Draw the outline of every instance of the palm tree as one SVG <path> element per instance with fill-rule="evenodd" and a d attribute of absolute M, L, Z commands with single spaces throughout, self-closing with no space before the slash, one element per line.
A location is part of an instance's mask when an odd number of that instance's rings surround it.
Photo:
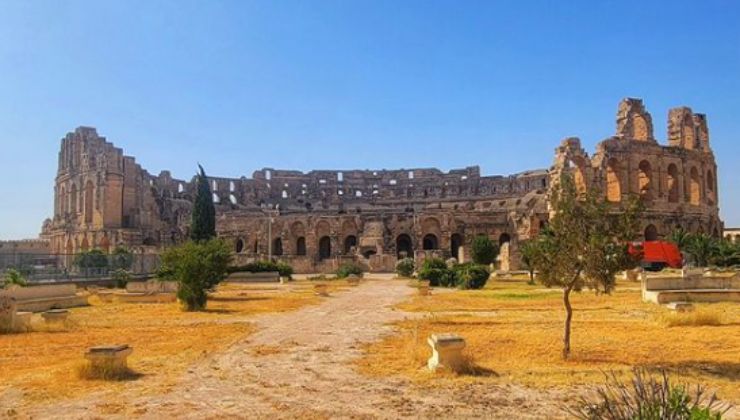
<path fill-rule="evenodd" d="M 720 267 L 728 267 L 736 265 L 740 265 L 740 244 L 735 244 L 727 240 L 719 240 L 716 244 L 715 252 L 710 261 Z"/>
<path fill-rule="evenodd" d="M 679 227 L 672 232 L 668 237 L 668 240 L 673 243 L 682 251 L 686 251 L 688 246 L 691 241 L 693 235 L 683 229 L 683 228 Z"/>
<path fill-rule="evenodd" d="M 687 245 L 687 251 L 692 258 L 696 266 L 701 267 L 706 267 L 713 255 L 715 255 L 717 248 L 717 243 L 716 239 L 703 233 L 701 234 L 692 235 Z"/>

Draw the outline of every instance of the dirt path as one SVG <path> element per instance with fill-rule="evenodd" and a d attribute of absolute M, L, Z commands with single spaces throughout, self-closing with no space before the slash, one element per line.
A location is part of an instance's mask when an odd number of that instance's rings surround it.
<path fill-rule="evenodd" d="M 403 282 L 387 280 L 368 280 L 358 287 L 325 299 L 322 304 L 287 313 L 266 315 L 253 319 L 260 330 L 229 348 L 192 367 L 181 379 L 176 387 L 161 395 L 129 398 L 126 391 L 117 396 L 118 409 L 112 411 L 93 396 L 40 408 L 29 415 L 35 418 L 88 418 L 92 417 L 121 418 L 137 417 L 150 418 L 374 418 L 421 417 L 425 418 L 458 417 L 513 418 L 535 418 L 552 417 L 553 402 L 563 396 L 535 392 L 521 387 L 472 384 L 454 388 L 437 387 L 423 390 L 402 379 L 378 379 L 364 377 L 353 370 L 351 360 L 361 356 L 361 344 L 371 342 L 392 331 L 388 323 L 411 315 L 392 309 L 393 305 L 407 298 L 414 291 Z M 133 381 L 129 387 L 134 388 L 137 381 Z"/>

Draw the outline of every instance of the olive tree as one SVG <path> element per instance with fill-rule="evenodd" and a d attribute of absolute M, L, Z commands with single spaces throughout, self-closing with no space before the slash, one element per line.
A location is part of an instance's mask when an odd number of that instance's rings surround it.
<path fill-rule="evenodd" d="M 618 272 L 636 266 L 637 260 L 628 253 L 628 244 L 637 230 L 638 217 L 642 206 L 636 199 L 630 199 L 619 208 L 605 201 L 601 192 L 595 188 L 579 193 L 571 176 L 565 173 L 551 190 L 552 215 L 548 227 L 536 238 L 532 257 L 534 267 L 538 272 L 537 280 L 547 287 L 560 287 L 563 292 L 563 302 L 566 313 L 563 340 L 563 357 L 568 358 L 571 351 L 570 341 L 573 310 L 570 300 L 571 292 L 587 288 L 599 293 L 610 293 L 615 287 L 615 277 Z"/>
<path fill-rule="evenodd" d="M 178 298 L 186 311 L 195 311 L 205 309 L 207 302 L 207 293 L 227 276 L 229 265 L 231 261 L 231 254 L 230 249 L 225 242 L 219 239 L 213 239 L 209 241 L 195 242 L 191 241 L 179 246 L 169 248 L 162 254 L 160 270 L 158 274 L 158 279 L 178 282 Z"/>

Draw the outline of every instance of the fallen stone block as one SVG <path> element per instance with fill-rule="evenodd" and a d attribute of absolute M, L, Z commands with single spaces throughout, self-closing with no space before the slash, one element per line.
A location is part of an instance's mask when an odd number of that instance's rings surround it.
<path fill-rule="evenodd" d="M 317 284 L 315 285 L 314 286 L 314 290 L 316 294 L 316 295 L 324 297 L 329 297 L 328 288 L 326 284 Z"/>
<path fill-rule="evenodd" d="M 89 364 L 84 375 L 92 379 L 113 379 L 128 373 L 127 357 L 133 352 L 133 348 L 125 344 L 120 345 L 104 345 L 89 348 L 84 357 L 88 360 Z"/>
<path fill-rule="evenodd" d="M 51 309 L 41 314 L 42 318 L 44 319 L 47 324 L 56 323 L 65 323 L 69 315 L 69 311 L 65 309 Z"/>
<path fill-rule="evenodd" d="M 31 312 L 16 312 L 14 321 L 13 330 L 16 332 L 27 332 L 31 330 L 31 321 L 33 313 Z"/>
<path fill-rule="evenodd" d="M 666 305 L 667 308 L 673 311 L 678 312 L 690 312 L 694 310 L 694 306 L 692 303 L 686 302 L 671 302 Z"/>
<path fill-rule="evenodd" d="M 448 334 L 432 334 L 428 339 L 428 343 L 432 349 L 432 355 L 428 360 L 427 366 L 430 371 L 435 372 L 441 369 L 448 369 L 454 372 L 459 372 L 463 370 L 465 366 L 465 362 L 461 352 L 465 346 L 465 342 L 463 338 L 455 334 Z"/>

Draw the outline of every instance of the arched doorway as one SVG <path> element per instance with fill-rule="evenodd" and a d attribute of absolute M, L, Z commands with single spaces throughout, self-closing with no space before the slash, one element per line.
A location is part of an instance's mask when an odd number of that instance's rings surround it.
<path fill-rule="evenodd" d="M 428 234 L 423 237 L 423 243 L 422 241 L 423 249 L 424 250 L 434 250 L 438 249 L 438 240 L 435 234 Z"/>
<path fill-rule="evenodd" d="M 353 235 L 350 235 L 345 238 L 344 243 L 344 254 L 350 254 L 353 247 L 356 247 L 357 243 L 357 237 Z"/>
<path fill-rule="evenodd" d="M 296 244 L 296 254 L 300 256 L 305 256 L 306 254 L 306 244 L 305 237 L 302 236 L 297 239 Z"/>
<path fill-rule="evenodd" d="M 85 186 L 84 197 L 84 217 L 85 223 L 92 223 L 93 219 L 93 206 L 94 208 L 93 197 L 94 188 L 92 182 L 88 180 Z"/>
<path fill-rule="evenodd" d="M 621 184 L 620 177 L 621 171 L 619 163 L 616 158 L 610 158 L 607 164 L 606 173 L 606 180 L 607 200 L 611 202 L 621 202 Z"/>
<path fill-rule="evenodd" d="M 644 233 L 645 241 L 656 241 L 658 238 L 658 233 L 657 229 L 654 225 L 650 224 L 645 228 Z"/>
<path fill-rule="evenodd" d="M 670 164 L 667 169 L 667 180 L 668 198 L 668 202 L 675 203 L 679 202 L 679 196 L 678 173 L 678 167 L 674 164 Z"/>
<path fill-rule="evenodd" d="M 329 259 L 331 255 L 331 239 L 327 236 L 322 236 L 319 241 L 319 260 Z"/>
<path fill-rule="evenodd" d="M 236 240 L 235 247 L 235 252 L 238 253 L 242 253 L 244 249 L 244 241 L 240 238 Z"/>
<path fill-rule="evenodd" d="M 277 256 L 282 256 L 283 254 L 282 238 L 276 238 L 273 240 L 272 249 L 272 255 Z"/>
<path fill-rule="evenodd" d="M 413 257 L 413 251 L 412 242 L 410 236 L 406 234 L 402 234 L 397 237 L 396 242 L 397 258 Z"/>
<path fill-rule="evenodd" d="M 501 246 L 506 243 L 509 243 L 511 240 L 511 238 L 509 234 L 507 233 L 502 233 L 499 237 L 499 246 Z"/>
<path fill-rule="evenodd" d="M 714 192 L 715 189 L 714 186 L 715 185 L 713 173 L 711 170 L 707 170 L 706 178 L 707 204 L 712 205 L 715 203 Z"/>
<path fill-rule="evenodd" d="M 639 194 L 642 199 L 647 200 L 652 200 L 652 170 L 651 166 L 649 162 L 644 160 L 639 163 L 638 172 L 638 180 Z"/>
<path fill-rule="evenodd" d="M 690 171 L 690 204 L 695 205 L 700 205 L 701 187 L 700 179 L 698 171 L 696 167 L 692 167 Z"/>
<path fill-rule="evenodd" d="M 451 235 L 450 242 L 450 248 L 451 256 L 456 259 L 460 260 L 460 248 L 463 244 L 463 240 L 462 235 L 456 233 Z"/>

